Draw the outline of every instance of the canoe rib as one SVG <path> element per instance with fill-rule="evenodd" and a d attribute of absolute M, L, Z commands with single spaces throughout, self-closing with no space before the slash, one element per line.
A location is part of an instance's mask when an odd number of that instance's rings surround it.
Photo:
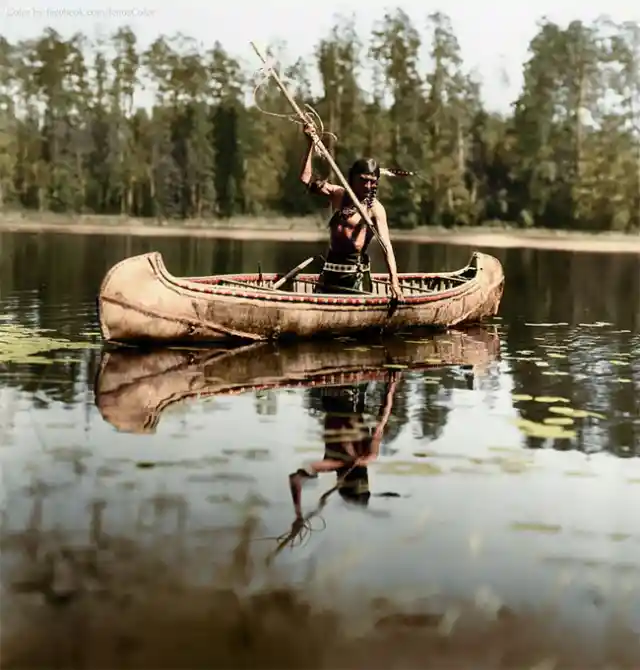
<path fill-rule="evenodd" d="M 158 251 L 121 260 L 108 271 L 102 283 L 98 299 L 99 320 L 103 338 L 115 341 L 212 341 L 229 338 L 256 341 L 290 336 L 306 338 L 319 335 L 352 334 L 371 329 L 383 329 L 389 332 L 415 327 L 446 328 L 468 323 L 476 323 L 496 313 L 502 297 L 504 278 L 501 262 L 491 256 L 476 251 L 468 265 L 458 271 L 445 273 L 404 273 L 399 276 L 406 297 L 389 317 L 388 285 L 381 285 L 380 290 L 386 292 L 369 296 L 341 296 L 309 293 L 318 275 L 299 275 L 290 285 L 293 290 L 275 291 L 271 289 L 279 275 L 233 275 L 181 278 L 169 274 Z M 379 274 L 373 277 L 384 281 L 387 275 Z"/>

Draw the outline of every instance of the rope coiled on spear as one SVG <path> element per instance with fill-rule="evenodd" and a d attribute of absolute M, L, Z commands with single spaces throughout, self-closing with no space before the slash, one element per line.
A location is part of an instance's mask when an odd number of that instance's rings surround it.
<path fill-rule="evenodd" d="M 325 136 L 331 136 L 336 143 L 339 139 L 335 133 L 325 130 L 323 121 L 318 112 L 309 103 L 304 103 L 302 115 L 304 120 L 294 113 L 285 113 L 273 112 L 263 109 L 258 102 L 258 93 L 262 86 L 269 81 L 272 72 L 283 78 L 277 71 L 275 59 L 271 56 L 267 55 L 261 68 L 256 71 L 256 76 L 260 78 L 254 88 L 252 97 L 256 107 L 260 112 L 273 117 L 286 119 L 298 125 L 311 125 L 314 129 L 316 137 L 319 139 Z M 417 176 L 417 172 L 394 168 L 380 167 L 380 176 L 402 177 Z M 314 153 L 321 157 L 326 158 L 319 149 L 314 140 Z"/>
<path fill-rule="evenodd" d="M 253 90 L 253 100 L 257 109 L 264 114 L 278 118 L 282 118 L 301 126 L 308 124 L 312 126 L 318 138 L 326 136 L 332 137 L 336 142 L 338 139 L 334 132 L 326 131 L 321 117 L 315 108 L 308 103 L 304 103 L 305 117 L 304 121 L 293 113 L 282 113 L 269 111 L 262 108 L 258 102 L 258 91 L 269 81 L 270 75 L 270 71 L 276 71 L 275 66 L 275 61 L 271 56 L 267 56 L 267 62 L 256 73 L 260 78 Z M 314 143 L 314 150 L 317 155 L 322 155 Z"/>

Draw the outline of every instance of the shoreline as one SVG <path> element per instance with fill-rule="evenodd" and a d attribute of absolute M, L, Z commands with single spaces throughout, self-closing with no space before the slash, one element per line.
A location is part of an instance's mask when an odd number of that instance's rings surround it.
<path fill-rule="evenodd" d="M 308 219 L 242 219 L 237 223 L 196 224 L 187 222 L 180 225 L 163 225 L 156 222 L 148 223 L 141 220 L 99 216 L 72 218 L 39 215 L 27 220 L 19 216 L 0 216 L 0 232 L 119 235 L 142 237 L 198 237 L 206 239 L 232 239 L 246 241 L 273 241 L 324 242 L 328 236 L 324 223 L 318 225 Z M 530 230 L 475 226 L 466 228 L 448 229 L 424 227 L 411 230 L 391 230 L 392 241 L 498 248 L 521 248 L 598 253 L 625 253 L 640 254 L 640 234 L 592 233 L 565 230 L 557 231 L 534 229 Z"/>

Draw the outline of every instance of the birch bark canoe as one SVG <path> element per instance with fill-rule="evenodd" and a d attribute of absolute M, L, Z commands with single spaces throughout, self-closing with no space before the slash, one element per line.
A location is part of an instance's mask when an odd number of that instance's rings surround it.
<path fill-rule="evenodd" d="M 324 336 L 355 335 L 375 329 L 390 333 L 417 327 L 445 328 L 476 323 L 497 314 L 504 289 L 504 272 L 499 260 L 485 253 L 474 252 L 468 264 L 457 271 L 440 273 L 401 273 L 399 277 L 405 299 L 395 303 L 391 298 L 386 274 L 372 273 L 374 293 L 346 295 L 313 294 L 318 274 L 300 274 L 277 290 L 271 289 L 282 274 L 240 274 L 197 277 L 175 277 L 168 271 L 158 251 L 123 259 L 108 271 L 100 287 L 98 299 L 98 316 L 103 340 L 119 342 L 209 342 L 235 338 L 255 341 Z"/>

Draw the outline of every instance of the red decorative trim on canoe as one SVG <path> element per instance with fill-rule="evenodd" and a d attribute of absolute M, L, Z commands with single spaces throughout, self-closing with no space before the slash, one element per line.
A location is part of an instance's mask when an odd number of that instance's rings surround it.
<path fill-rule="evenodd" d="M 325 297 L 320 294 L 306 294 L 279 292 L 274 291 L 246 290 L 231 288 L 222 288 L 219 284 L 224 284 L 224 279 L 217 280 L 216 283 L 206 283 L 189 279 L 181 279 L 168 274 L 163 274 L 163 279 L 171 285 L 197 293 L 234 297 L 269 302 L 287 302 L 309 304 L 334 305 L 346 305 L 367 307 L 374 305 L 388 305 L 391 299 L 387 296 L 361 297 L 349 297 L 345 296 Z M 431 295 L 405 296 L 402 304 L 418 305 L 452 298 L 468 292 L 472 279 L 469 281 L 445 291 L 435 293 Z M 232 275 L 235 281 L 248 280 L 256 275 Z M 405 274 L 402 278 L 411 278 Z M 417 274 L 416 278 L 425 276 Z"/>

